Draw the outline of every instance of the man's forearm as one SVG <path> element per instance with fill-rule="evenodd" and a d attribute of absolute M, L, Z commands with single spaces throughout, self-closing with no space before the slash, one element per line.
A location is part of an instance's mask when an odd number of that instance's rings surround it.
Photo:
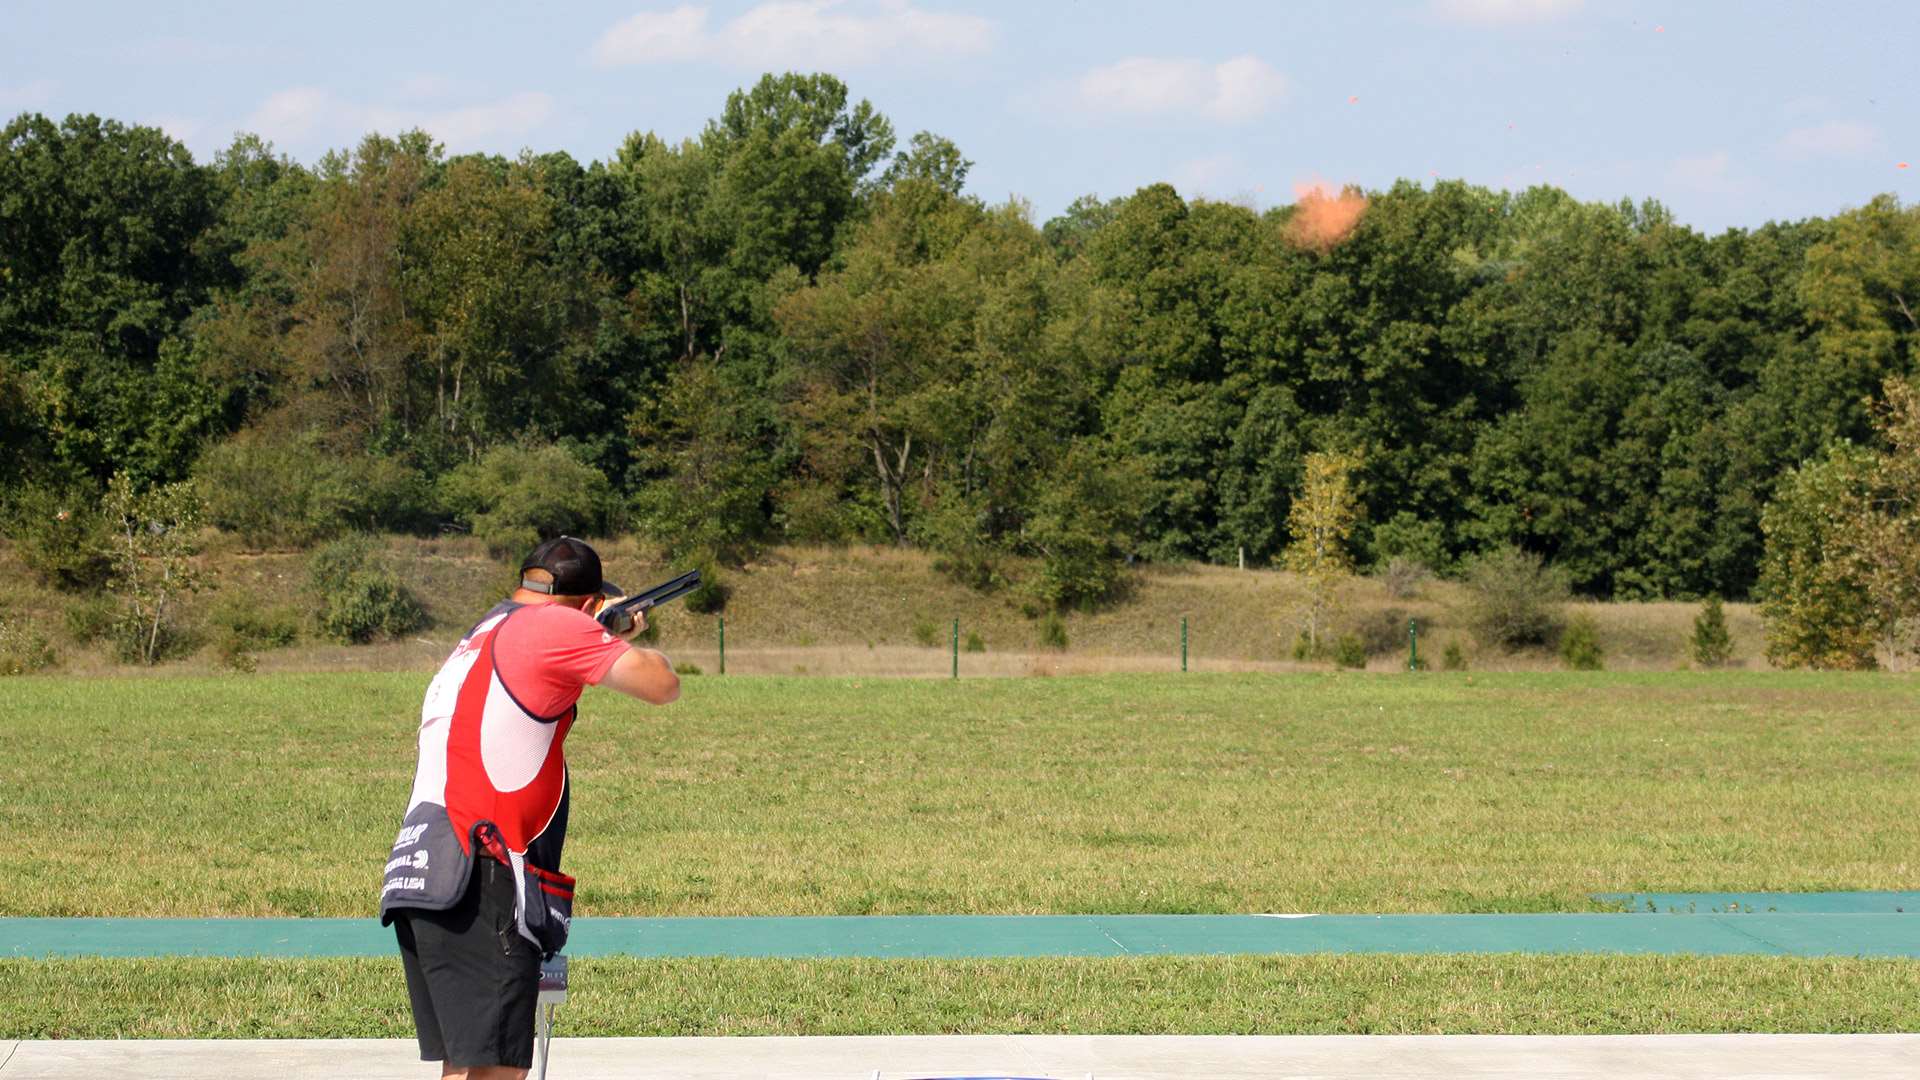
<path fill-rule="evenodd" d="M 679 678 L 665 654 L 651 648 L 633 646 L 615 662 L 599 685 L 653 704 L 668 704 L 679 697 Z"/>

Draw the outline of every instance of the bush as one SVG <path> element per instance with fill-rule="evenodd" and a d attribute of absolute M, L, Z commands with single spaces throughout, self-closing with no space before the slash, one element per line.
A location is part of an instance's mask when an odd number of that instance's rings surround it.
<path fill-rule="evenodd" d="M 1590 616 L 1583 614 L 1575 617 L 1565 630 L 1560 643 L 1560 656 L 1569 669 L 1584 671 L 1595 671 L 1603 669 L 1603 651 L 1598 640 L 1598 626 Z"/>
<path fill-rule="evenodd" d="M 976 592 L 989 593 L 1000 587 L 1005 581 L 995 551 L 984 546 L 975 546 L 937 557 L 932 564 L 934 570 L 947 576 L 956 583 Z"/>
<path fill-rule="evenodd" d="M 31 488 L 17 496 L 7 528 L 21 560 L 45 585 L 65 591 L 82 591 L 101 588 L 109 580 L 111 568 L 109 524 L 100 510 L 100 491 L 79 486 L 61 490 Z"/>
<path fill-rule="evenodd" d="M 1430 568 L 1425 564 L 1403 557 L 1395 556 L 1382 566 L 1377 576 L 1390 597 L 1397 599 L 1412 599 L 1417 597 L 1423 584 L 1433 576 Z"/>
<path fill-rule="evenodd" d="M 32 625 L 5 614 L 0 614 L 0 676 L 21 675 L 46 669 L 54 664 L 55 656 L 47 637 Z"/>
<path fill-rule="evenodd" d="M 984 640 L 977 631 L 969 631 L 964 644 L 964 650 L 969 653 L 983 653 L 987 650 Z"/>
<path fill-rule="evenodd" d="M 518 558 L 541 540 L 596 531 L 605 525 L 611 505 L 610 488 L 605 476 L 558 445 L 512 445 L 492 448 L 477 461 L 460 466 L 441 478 L 437 487 L 443 507 L 486 543 L 490 553 L 496 558 Z"/>
<path fill-rule="evenodd" d="M 1456 671 L 1465 670 L 1467 666 L 1467 660 L 1463 649 L 1457 641 L 1450 641 L 1443 652 L 1442 664 L 1443 670 Z"/>
<path fill-rule="evenodd" d="M 913 638 L 920 645 L 924 647 L 931 647 L 937 644 L 939 635 L 936 626 L 930 621 L 922 619 L 915 622 L 912 631 Z"/>
<path fill-rule="evenodd" d="M 672 666 L 676 674 L 697 676 L 703 674 L 702 669 L 695 663 L 688 661 L 679 661 Z"/>
<path fill-rule="evenodd" d="M 181 622 L 185 597 L 199 589 L 200 577 L 196 563 L 204 506 L 192 483 L 183 481 L 136 492 L 130 475 L 121 472 L 110 480 L 103 502 L 103 515 L 109 523 L 110 552 L 114 564 L 108 588 L 121 605 L 110 634 L 123 661 L 154 664 L 169 656 L 182 655 L 198 647 L 199 635 Z"/>
<path fill-rule="evenodd" d="M 1876 645 L 1884 630 L 1866 574 L 1859 559 L 1849 557 L 1850 523 L 1858 520 L 1863 506 L 1869 503 L 1874 461 L 1868 451 L 1844 444 L 1833 447 L 1825 457 L 1788 472 L 1763 512 L 1761 526 L 1765 539 L 1757 590 L 1766 624 L 1766 656 L 1777 667 L 1869 671 L 1877 667 Z"/>
<path fill-rule="evenodd" d="M 216 605 L 208 620 L 213 626 L 211 646 L 222 663 L 237 670 L 252 672 L 256 667 L 255 656 L 258 652 L 287 647 L 298 640 L 300 615 L 293 609 L 285 606 L 262 607 L 255 598 L 229 595 Z"/>
<path fill-rule="evenodd" d="M 1391 655 L 1405 650 L 1409 647 L 1408 630 L 1409 615 L 1404 609 L 1387 608 L 1359 614 L 1346 629 L 1346 633 L 1356 638 L 1367 656 Z"/>
<path fill-rule="evenodd" d="M 1510 650 L 1549 645 L 1557 638 L 1562 627 L 1561 607 L 1570 596 L 1565 574 L 1545 564 L 1540 556 L 1510 546 L 1483 554 L 1470 564 L 1465 579 L 1467 597 L 1463 621 L 1482 646 Z"/>
<path fill-rule="evenodd" d="M 1366 666 L 1368 655 L 1365 642 L 1357 635 L 1347 634 L 1339 637 L 1333 646 L 1333 658 L 1337 667 L 1351 669 L 1362 669 Z"/>
<path fill-rule="evenodd" d="M 205 635 L 201 629 L 170 617 L 156 624 L 131 608 L 117 609 L 107 635 L 116 659 L 122 663 L 149 665 L 190 655 L 205 644 Z"/>
<path fill-rule="evenodd" d="M 1049 611 L 1041 619 L 1038 630 L 1040 644 L 1044 647 L 1064 651 L 1068 646 L 1069 640 L 1065 621 L 1058 613 Z"/>
<path fill-rule="evenodd" d="M 63 618 L 68 636 L 77 644 L 85 645 L 109 637 L 119 607 L 109 596 L 95 595 L 78 599 L 65 609 Z"/>
<path fill-rule="evenodd" d="M 1292 658 L 1297 662 L 1308 662 L 1315 658 L 1316 651 L 1313 640 L 1307 632 L 1302 630 L 1296 638 L 1292 648 Z"/>
<path fill-rule="evenodd" d="M 415 597 L 389 573 L 368 571 L 351 576 L 342 590 L 330 596 L 319 616 L 320 630 L 325 637 L 344 643 L 365 643 L 381 638 L 394 638 L 426 625 L 426 613 Z"/>
<path fill-rule="evenodd" d="M 327 446 L 320 433 L 310 432 L 282 438 L 245 432 L 204 452 L 193 471 L 206 500 L 208 521 L 238 537 L 248 548 L 302 548 L 356 530 L 417 528 L 431 518 L 431 488 L 422 474 L 402 459 L 345 452 Z"/>
<path fill-rule="evenodd" d="M 365 643 L 382 637 L 393 638 L 416 630 L 428 623 L 424 608 L 386 563 L 373 539 L 356 534 L 321 547 L 308 560 L 309 583 L 316 598 L 316 620 L 321 635 L 342 643 Z"/>
<path fill-rule="evenodd" d="M 696 567 L 701 573 L 701 586 L 685 596 L 684 603 L 688 610 L 697 614 L 718 614 L 724 611 L 732 590 L 711 558 L 700 559 Z"/>
<path fill-rule="evenodd" d="M 1731 639 L 1721 600 L 1715 595 L 1705 601 L 1701 612 L 1695 619 L 1690 645 L 1693 661 L 1703 668 L 1715 668 L 1725 665 L 1732 652 Z"/>

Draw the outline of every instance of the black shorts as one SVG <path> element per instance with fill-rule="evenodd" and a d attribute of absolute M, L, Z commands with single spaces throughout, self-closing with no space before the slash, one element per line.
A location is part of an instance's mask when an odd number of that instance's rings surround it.
<path fill-rule="evenodd" d="M 397 910 L 394 920 L 423 1061 L 445 1061 L 456 1067 L 495 1066 L 529 1069 L 532 1064 L 540 964 L 539 948 L 518 933 L 514 908 L 516 885 L 511 868 L 477 853 L 472 879 L 462 901 L 446 911 Z"/>

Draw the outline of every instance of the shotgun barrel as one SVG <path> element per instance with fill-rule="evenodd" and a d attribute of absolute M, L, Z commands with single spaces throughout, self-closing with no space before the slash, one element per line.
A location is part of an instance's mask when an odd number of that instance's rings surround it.
<path fill-rule="evenodd" d="M 597 620 L 615 634 L 623 636 L 631 631 L 636 615 L 656 606 L 679 598 L 699 588 L 702 584 L 700 571 L 694 569 L 671 580 L 620 600 L 602 609 L 596 616 Z M 620 591 L 617 586 L 608 583 L 603 586 L 603 590 L 617 596 Z"/>

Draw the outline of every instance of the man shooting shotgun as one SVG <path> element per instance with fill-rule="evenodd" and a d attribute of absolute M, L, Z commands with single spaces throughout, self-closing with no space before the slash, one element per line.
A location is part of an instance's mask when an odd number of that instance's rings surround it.
<path fill-rule="evenodd" d="M 571 789 L 563 749 L 584 686 L 599 685 L 659 706 L 677 700 L 680 681 L 662 652 L 629 644 L 646 628 L 646 609 L 698 587 L 697 572 L 632 598 L 608 595 L 596 551 L 579 539 L 562 537 L 542 543 L 523 561 L 519 587 L 467 633 L 430 684 L 422 708 L 415 779 L 405 816 L 385 863 L 380 916 L 396 930 L 423 1060 L 442 1062 L 441 1076 L 479 1080 L 523 1080 L 532 1063 L 541 960 L 563 948 L 571 919 L 574 879 L 560 871 Z"/>

